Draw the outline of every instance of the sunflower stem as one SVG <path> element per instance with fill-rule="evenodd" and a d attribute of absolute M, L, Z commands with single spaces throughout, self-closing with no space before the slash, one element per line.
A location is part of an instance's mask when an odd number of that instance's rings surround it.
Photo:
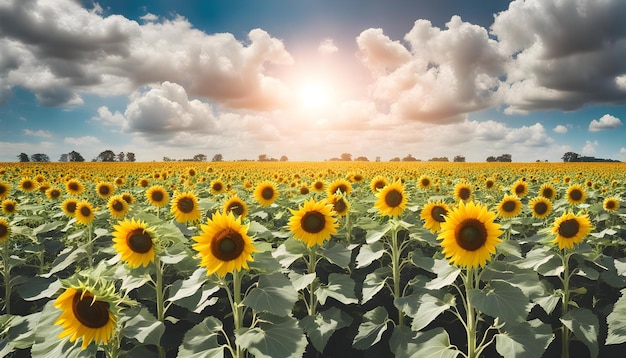
<path fill-rule="evenodd" d="M 86 245 L 87 256 L 88 260 L 89 268 L 93 268 L 93 248 L 92 243 L 93 227 L 92 223 L 88 224 L 88 225 Z"/>
<path fill-rule="evenodd" d="M 315 278 L 309 285 L 309 304 L 307 305 L 308 311 L 309 316 L 316 316 L 317 299 L 315 293 Z M 316 252 L 318 246 L 316 245 L 309 250 L 308 274 L 316 274 L 316 265 L 317 261 Z"/>
<path fill-rule="evenodd" d="M 165 314 L 164 298 L 163 277 L 163 266 L 158 255 L 155 255 L 154 266 L 155 264 L 156 278 L 155 288 L 156 298 L 157 318 L 159 322 L 164 322 Z M 159 344 L 158 347 L 158 352 L 159 358 L 164 358 L 166 355 L 165 349 Z"/>
<path fill-rule="evenodd" d="M 400 248 L 398 244 L 398 229 L 399 227 L 397 222 L 394 222 L 391 234 L 391 254 L 392 264 L 393 286 L 393 292 L 394 300 L 400 298 L 402 294 L 400 286 L 401 265 L 400 262 L 401 252 Z M 404 325 L 404 314 L 402 310 L 398 308 L 398 319 L 397 323 L 399 327 Z"/>
<path fill-rule="evenodd" d="M 466 281 L 465 284 L 466 317 L 467 327 L 466 325 L 467 337 L 467 358 L 476 358 L 478 351 L 476 334 L 477 324 L 476 310 L 472 305 L 470 301 L 470 291 L 475 288 L 476 284 L 473 268 L 470 266 L 467 267 L 467 275 L 464 277 Z"/>
<path fill-rule="evenodd" d="M 5 291 L 5 313 L 9 315 L 11 314 L 11 304 L 10 306 L 11 298 L 11 279 L 10 275 L 11 267 L 9 260 L 9 242 L 8 238 L 3 242 L 2 251 L 2 255 L 3 267 L 2 265 L 3 273 L 2 271 L 4 281 Z"/>
<path fill-rule="evenodd" d="M 350 220 L 350 216 L 349 209 L 346 213 L 345 217 L 346 221 L 345 226 L 346 224 L 346 234 L 347 244 L 350 245 L 352 244 L 351 235 L 352 224 Z"/>
<path fill-rule="evenodd" d="M 233 280 L 233 292 L 232 308 L 234 323 L 234 328 L 235 332 L 236 332 L 243 327 L 243 307 L 242 303 L 241 286 L 242 272 L 236 270 L 232 272 Z M 235 358 L 239 358 L 243 357 L 243 351 L 240 346 L 236 341 L 235 344 Z"/>
<path fill-rule="evenodd" d="M 564 317 L 568 312 L 570 296 L 569 283 L 571 275 L 569 268 L 569 261 L 570 255 L 563 250 L 562 249 L 561 254 L 562 264 L 564 269 L 563 284 L 563 289 L 561 313 L 561 317 Z M 569 358 L 569 350 L 570 332 L 568 328 L 562 323 L 561 332 L 561 338 L 562 342 L 561 351 L 561 358 Z"/>

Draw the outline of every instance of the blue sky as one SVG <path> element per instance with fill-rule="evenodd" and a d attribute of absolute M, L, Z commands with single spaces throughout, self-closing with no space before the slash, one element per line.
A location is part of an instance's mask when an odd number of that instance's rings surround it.
<path fill-rule="evenodd" d="M 345 152 L 383 161 L 411 154 L 418 159 L 462 155 L 469 161 L 484 161 L 487 157 L 510 153 L 514 161 L 559 160 L 567 152 L 626 161 L 626 61 L 626 24 L 623 20 L 626 4 L 623 0 L 609 0 L 445 1 L 302 0 L 206 1 L 143 1 L 1 0 L 0 11 L 0 161 L 15 161 L 19 153 L 46 153 L 53 161 L 74 149 L 90 160 L 106 149 L 135 153 L 138 161 L 191 158 L 196 154 L 222 154 L 225 160 L 256 159 L 262 154 L 277 158 L 285 154 L 290 160 L 326 160 Z"/>

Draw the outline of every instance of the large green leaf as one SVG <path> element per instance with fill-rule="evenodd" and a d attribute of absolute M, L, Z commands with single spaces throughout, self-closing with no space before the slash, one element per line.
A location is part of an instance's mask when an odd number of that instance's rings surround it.
<path fill-rule="evenodd" d="M 202 267 L 195 270 L 189 278 L 185 280 L 179 280 L 173 283 L 170 288 L 169 293 L 168 301 L 174 302 L 180 299 L 193 295 L 204 283 L 207 280 L 206 269 Z"/>
<path fill-rule="evenodd" d="M 322 249 L 320 254 L 330 262 L 342 268 L 346 268 L 350 264 L 352 252 L 342 243 L 330 242 Z"/>
<path fill-rule="evenodd" d="M 70 343 L 69 338 L 59 339 L 58 336 L 63 330 L 61 326 L 53 324 L 60 315 L 60 311 L 54 307 L 54 301 L 49 301 L 44 307 L 41 313 L 40 318 L 35 327 L 35 338 L 31 350 L 31 356 L 34 358 L 50 358 L 65 357 L 69 358 L 84 357 L 94 357 L 96 354 L 96 345 L 92 342 L 86 350 L 81 350 L 82 338 Z"/>
<path fill-rule="evenodd" d="M 502 280 L 522 290 L 523 294 L 532 299 L 538 297 L 544 296 L 546 293 L 544 285 L 538 284 L 540 280 L 537 273 L 531 269 L 523 269 L 515 265 L 500 261 L 495 261 L 482 272 L 481 277 L 482 281 Z"/>
<path fill-rule="evenodd" d="M 353 319 L 346 313 L 335 307 L 331 307 L 330 309 L 317 313 L 316 316 L 307 316 L 300 320 L 299 324 L 307 335 L 318 352 L 322 352 L 332 334 L 337 330 L 350 325 Z"/>
<path fill-rule="evenodd" d="M 33 301 L 38 300 L 44 298 L 49 298 L 53 296 L 62 286 L 61 282 L 56 277 L 50 278 L 45 278 L 36 276 L 29 279 L 27 284 L 19 285 L 18 292 L 23 299 L 27 301 Z"/>
<path fill-rule="evenodd" d="M 292 238 L 287 238 L 272 254 L 272 256 L 277 259 L 284 268 L 288 268 L 291 264 L 300 258 L 308 252 L 305 244 L 300 240 Z"/>
<path fill-rule="evenodd" d="M 395 299 L 394 303 L 400 310 L 413 319 L 411 329 L 414 331 L 420 331 L 433 321 L 442 313 L 451 307 L 455 305 L 455 297 L 451 294 L 442 295 L 443 297 L 437 297 L 428 293 L 416 294 Z"/>
<path fill-rule="evenodd" d="M 388 314 L 384 307 L 379 306 L 369 311 L 364 314 L 356 336 L 353 341 L 353 348 L 361 350 L 365 350 L 371 347 L 380 341 L 384 332 L 388 329 L 388 325 L 392 321 L 388 318 Z"/>
<path fill-rule="evenodd" d="M 260 273 L 264 273 L 268 274 L 280 271 L 282 267 L 280 263 L 276 258 L 272 256 L 272 251 L 264 251 L 260 252 L 256 252 L 253 256 L 255 260 L 249 263 L 250 270 L 253 270 Z"/>
<path fill-rule="evenodd" d="M 366 235 L 366 243 L 371 244 L 381 239 L 392 227 L 392 226 L 391 222 L 387 222 L 384 226 L 378 226 L 374 229 L 369 230 Z"/>
<path fill-rule="evenodd" d="M 200 313 L 205 308 L 209 306 L 214 305 L 218 300 L 218 296 L 212 296 L 220 290 L 220 286 L 213 282 L 207 282 L 191 295 L 186 297 L 180 298 L 172 302 L 177 306 L 185 308 L 195 313 Z"/>
<path fill-rule="evenodd" d="M 41 277 L 48 278 L 54 274 L 61 271 L 65 269 L 78 260 L 86 257 L 86 251 L 83 246 L 78 248 L 68 247 L 59 253 L 59 254 L 52 264 L 52 267 L 48 273 L 40 275 Z"/>
<path fill-rule="evenodd" d="M 559 276 L 563 271 L 563 269 L 561 260 L 551 248 L 547 246 L 541 246 L 534 249 L 527 253 L 526 257 L 514 263 L 522 268 L 531 268 L 540 274 L 547 276 Z"/>
<path fill-rule="evenodd" d="M 223 329 L 221 321 L 214 317 L 211 316 L 206 318 L 201 322 L 186 332 L 183 340 L 183 344 L 179 347 L 178 354 L 179 357 L 197 358 L 220 358 L 224 357 L 224 345 L 219 345 L 218 340 L 219 332 Z"/>
<path fill-rule="evenodd" d="M 496 351 L 504 357 L 527 358 L 532 358 L 541 357 L 554 338 L 551 326 L 536 319 L 535 320 L 523 322 L 510 326 L 508 324 L 504 327 L 503 332 L 496 335 Z"/>
<path fill-rule="evenodd" d="M 16 349 L 25 349 L 32 346 L 35 341 L 35 336 L 34 334 L 42 312 L 37 312 L 26 316 L 8 315 L 2 315 L 2 320 L 6 322 L 6 332 L 0 332 L 0 336 L 7 339 L 7 345 Z"/>
<path fill-rule="evenodd" d="M 620 344 L 626 342 L 626 289 L 621 289 L 621 296 L 615 304 L 611 313 L 607 317 L 608 329 L 608 333 L 606 341 L 606 345 L 613 344 Z"/>
<path fill-rule="evenodd" d="M 429 281 L 424 287 L 430 290 L 437 290 L 448 286 L 453 283 L 461 272 L 461 269 L 448 263 L 448 260 L 442 259 L 434 259 L 430 257 L 423 256 L 420 252 L 415 252 L 412 257 L 412 261 L 416 266 L 436 274 L 436 278 Z"/>
<path fill-rule="evenodd" d="M 293 286 L 288 278 L 284 275 L 280 273 L 260 276 L 257 287 L 253 288 L 244 299 L 242 303 L 247 306 L 252 308 L 257 311 L 270 313 L 277 316 L 286 316 L 290 314 L 292 309 L 298 298 L 298 293 Z"/>
<path fill-rule="evenodd" d="M 448 358 L 456 358 L 461 352 L 451 345 L 448 334 L 444 329 L 440 327 L 424 332 L 420 332 L 416 334 L 407 327 L 402 327 L 396 326 L 389 342 L 389 345 L 396 358 L 423 358 L 427 357 Z"/>
<path fill-rule="evenodd" d="M 384 253 L 384 245 L 381 241 L 377 241 L 370 244 L 365 244 L 361 246 L 358 254 L 356 257 L 356 268 L 363 268 L 369 266 L 373 262 L 381 258 Z"/>
<path fill-rule="evenodd" d="M 355 293 L 355 283 L 351 277 L 347 274 L 331 273 L 328 279 L 328 284 L 320 286 L 315 292 L 319 302 L 323 305 L 325 304 L 328 297 L 331 297 L 344 304 L 359 303 Z"/>
<path fill-rule="evenodd" d="M 588 347 L 591 357 L 597 357 L 599 352 L 598 340 L 599 330 L 599 324 L 597 316 L 590 310 L 585 308 L 575 308 L 569 310 L 567 314 L 560 318 L 561 322 L 570 330 L 574 333 L 574 335 Z"/>
<path fill-rule="evenodd" d="M 528 299 L 521 290 L 505 281 L 499 280 L 493 280 L 483 290 L 474 289 L 469 291 L 469 300 L 473 306 L 485 314 L 495 318 L 497 317 L 502 321 L 511 324 L 525 319 L 531 307 Z"/>
<path fill-rule="evenodd" d="M 159 345 L 162 336 L 165 330 L 164 322 L 159 322 L 147 309 L 146 307 L 142 307 L 137 314 L 126 322 L 122 330 L 123 335 L 128 338 L 135 339 L 140 343 L 147 344 Z"/>
<path fill-rule="evenodd" d="M 392 275 L 392 271 L 390 267 L 386 266 L 378 268 L 373 272 L 367 275 L 363 283 L 362 288 L 362 292 L 361 305 L 367 302 L 375 296 L 385 285 L 385 281 Z"/>
<path fill-rule="evenodd" d="M 295 290 L 299 291 L 302 290 L 312 283 L 316 278 L 316 274 L 314 273 L 304 274 L 300 274 L 294 271 L 290 271 L 288 274 L 290 280 Z"/>
<path fill-rule="evenodd" d="M 236 332 L 236 342 L 242 347 L 246 349 L 257 358 L 272 358 L 276 357 L 293 358 L 302 357 L 305 351 L 307 344 L 307 340 L 302 330 L 298 325 L 298 321 L 292 317 L 279 317 L 267 314 L 261 314 L 259 317 L 259 326 L 248 329 L 242 329 Z"/>

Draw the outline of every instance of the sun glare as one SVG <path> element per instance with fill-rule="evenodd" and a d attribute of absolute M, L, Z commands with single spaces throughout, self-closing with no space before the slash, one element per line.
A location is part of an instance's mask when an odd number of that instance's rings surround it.
<path fill-rule="evenodd" d="M 325 84 L 318 82 L 307 82 L 300 87 L 297 94 L 299 106 L 304 109 L 311 110 L 320 110 L 329 106 L 331 99 L 331 91 Z"/>

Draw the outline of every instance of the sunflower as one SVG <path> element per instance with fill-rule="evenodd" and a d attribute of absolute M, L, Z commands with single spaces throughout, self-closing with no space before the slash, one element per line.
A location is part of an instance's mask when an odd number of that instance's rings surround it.
<path fill-rule="evenodd" d="M 302 184 L 300 187 L 299 192 L 301 195 L 305 195 L 309 194 L 310 190 L 306 184 Z"/>
<path fill-rule="evenodd" d="M 66 216 L 70 217 L 74 217 L 75 215 L 78 202 L 75 198 L 69 198 L 65 200 L 62 202 L 61 207 Z"/>
<path fill-rule="evenodd" d="M 1 209 L 3 213 L 8 215 L 13 214 L 17 211 L 17 207 L 18 205 L 17 201 L 16 201 L 12 199 L 6 199 L 1 202 Z"/>
<path fill-rule="evenodd" d="M 608 197 L 604 199 L 603 203 L 603 207 L 605 211 L 615 211 L 619 209 L 620 207 L 620 201 L 618 198 L 612 197 Z"/>
<path fill-rule="evenodd" d="M 3 218 L 0 218 L 0 242 L 5 242 L 9 237 L 11 232 L 9 224 L 7 220 Z"/>
<path fill-rule="evenodd" d="M 340 179 L 333 181 L 328 187 L 327 191 L 328 197 L 330 197 L 336 193 L 338 191 L 342 193 L 342 194 L 349 195 L 352 189 L 351 183 L 348 181 L 344 179 Z"/>
<path fill-rule="evenodd" d="M 546 197 L 542 196 L 538 196 L 530 200 L 529 204 L 528 204 L 531 210 L 532 216 L 539 219 L 543 219 L 547 217 L 550 213 L 552 209 L 552 202 Z"/>
<path fill-rule="evenodd" d="M 134 203 L 135 201 L 135 199 L 132 193 L 123 193 L 122 196 L 123 200 L 127 202 L 129 205 Z"/>
<path fill-rule="evenodd" d="M 585 190 L 581 185 L 577 184 L 573 184 L 568 187 L 566 194 L 567 200 L 570 204 L 574 205 L 582 203 L 586 200 L 587 194 Z"/>
<path fill-rule="evenodd" d="M 450 210 L 449 206 L 445 203 L 441 201 L 435 202 L 430 202 L 424 206 L 420 213 L 420 217 L 424 220 L 424 228 L 429 229 L 431 233 L 435 233 L 439 231 L 441 223 L 445 222 L 445 217 Z"/>
<path fill-rule="evenodd" d="M 45 193 L 46 197 L 50 200 L 57 200 L 61 198 L 62 192 L 58 187 L 53 186 L 49 188 L 48 188 Z"/>
<path fill-rule="evenodd" d="M 83 200 L 76 205 L 75 213 L 76 221 L 82 224 L 87 225 L 93 222 L 94 218 L 94 209 L 92 205 L 87 201 Z"/>
<path fill-rule="evenodd" d="M 421 175 L 418 179 L 417 183 L 419 188 L 425 190 L 429 189 L 431 187 L 432 183 L 432 179 L 427 175 Z"/>
<path fill-rule="evenodd" d="M 35 181 L 29 178 L 22 178 L 18 186 L 20 190 L 26 192 L 30 192 L 34 191 L 37 187 L 37 185 Z"/>
<path fill-rule="evenodd" d="M 565 211 L 563 215 L 555 220 L 551 232 L 557 235 L 552 242 L 558 244 L 560 250 L 565 248 L 572 249 L 574 245 L 579 243 L 590 233 L 593 228 L 589 218 L 588 214 L 581 214 L 575 215 L 574 213 Z"/>
<path fill-rule="evenodd" d="M 247 233 L 248 229 L 248 225 L 242 225 L 241 218 L 235 218 L 232 212 L 225 214 L 216 211 L 206 224 L 201 225 L 201 231 L 200 235 L 192 237 L 195 242 L 192 246 L 195 250 L 199 252 L 201 259 L 200 265 L 206 267 L 208 276 L 215 273 L 222 277 L 231 272 L 249 268 L 248 263 L 254 261 L 252 253 L 258 250 Z"/>
<path fill-rule="evenodd" d="M 77 196 L 82 194 L 84 190 L 84 186 L 83 185 L 79 180 L 75 179 L 70 179 L 66 184 L 66 190 L 70 195 Z"/>
<path fill-rule="evenodd" d="M 294 237 L 306 243 L 309 248 L 316 244 L 320 245 L 325 241 L 329 239 L 331 235 L 337 233 L 337 222 L 336 214 L 333 210 L 333 206 L 325 200 L 317 202 L 312 198 L 304 203 L 298 210 L 289 209 L 293 215 L 289 220 L 288 226 Z"/>
<path fill-rule="evenodd" d="M 519 198 L 521 198 L 525 196 L 528 192 L 528 185 L 526 181 L 522 179 L 518 179 L 511 187 L 511 193 Z"/>
<path fill-rule="evenodd" d="M 337 215 L 341 217 L 345 216 L 348 212 L 350 208 L 350 205 L 343 195 L 337 194 L 334 195 L 328 199 L 328 202 L 333 205 L 333 209 Z"/>
<path fill-rule="evenodd" d="M 403 184 L 399 181 L 394 181 L 393 183 L 386 186 L 375 194 L 378 199 L 374 205 L 379 211 L 380 214 L 386 216 L 400 216 L 406 208 L 408 198 L 406 193 L 405 193 Z"/>
<path fill-rule="evenodd" d="M 93 340 L 97 344 L 106 344 L 112 337 L 118 321 L 120 297 L 115 293 L 115 288 L 112 283 L 102 283 L 98 281 L 94 283 L 77 281 L 79 283 L 72 284 L 55 300 L 54 306 L 62 312 L 54 324 L 62 326 L 63 331 L 59 334 L 59 338 L 69 337 L 70 342 L 75 342 L 78 338 L 82 339 L 82 350 L 86 349 Z"/>
<path fill-rule="evenodd" d="M 522 210 L 523 205 L 521 201 L 518 196 L 514 195 L 507 195 L 498 203 L 497 208 L 498 216 L 505 218 L 512 218 L 518 215 Z"/>
<path fill-rule="evenodd" d="M 138 181 L 138 185 L 143 188 L 144 188 L 148 187 L 149 183 L 149 179 L 145 178 L 143 178 Z"/>
<path fill-rule="evenodd" d="M 122 195 L 115 195 L 110 197 L 107 204 L 107 207 L 111 216 L 117 219 L 122 219 L 127 213 L 129 209 L 129 204 L 123 199 Z"/>
<path fill-rule="evenodd" d="M 370 188 L 373 193 L 376 193 L 381 189 L 387 185 L 388 185 L 388 182 L 386 178 L 380 175 L 375 177 L 370 181 Z"/>
<path fill-rule="evenodd" d="M 455 185 L 454 190 L 454 197 L 456 201 L 467 201 L 471 198 L 472 194 L 472 190 L 470 185 L 464 182 L 460 182 Z"/>
<path fill-rule="evenodd" d="M 488 210 L 487 207 L 480 204 L 476 204 L 472 201 L 466 203 L 460 200 L 459 205 L 446 214 L 446 219 L 441 225 L 441 230 L 439 236 L 445 257 L 450 259 L 451 263 L 465 268 L 483 266 L 490 260 L 490 255 L 496 253 L 496 247 L 502 240 L 498 237 L 503 233 L 500 229 L 500 225 L 494 222 L 496 214 Z"/>
<path fill-rule="evenodd" d="M 96 188 L 96 192 L 101 198 L 106 199 L 107 199 L 113 195 L 115 190 L 115 187 L 111 184 L 107 182 L 99 182 Z"/>
<path fill-rule="evenodd" d="M 175 217 L 175 220 L 179 222 L 192 222 L 200 220 L 202 215 L 198 207 L 198 200 L 195 194 L 191 192 L 183 192 L 175 195 L 172 201 L 171 210 Z"/>
<path fill-rule="evenodd" d="M 226 186 L 221 179 L 215 179 L 210 182 L 210 190 L 213 195 L 217 195 L 225 192 L 226 190 Z"/>
<path fill-rule="evenodd" d="M 162 207 L 168 204 L 169 198 L 169 194 L 163 186 L 158 185 L 154 185 L 147 190 L 145 195 L 149 203 L 153 206 L 158 207 Z"/>
<path fill-rule="evenodd" d="M 311 187 L 313 191 L 318 192 L 323 192 L 325 187 L 325 183 L 321 180 L 316 180 L 316 181 L 312 183 Z"/>
<path fill-rule="evenodd" d="M 557 192 L 553 185 L 549 183 L 544 183 L 539 189 L 539 195 L 550 200 L 553 200 L 556 196 Z"/>
<path fill-rule="evenodd" d="M 242 219 L 246 217 L 248 210 L 246 203 L 242 200 L 236 195 L 234 195 L 227 200 L 223 205 L 223 210 L 226 215 L 231 212 L 237 217 Z"/>
<path fill-rule="evenodd" d="M 113 247 L 120 256 L 122 261 L 126 262 L 130 267 L 135 268 L 141 266 L 146 267 L 149 263 L 154 262 L 155 254 L 155 245 L 158 249 L 158 241 L 151 228 L 147 228 L 147 224 L 140 220 L 135 221 L 134 218 L 130 220 L 126 219 L 114 225 L 113 240 L 114 244 Z"/>
<path fill-rule="evenodd" d="M 126 182 L 124 178 L 122 177 L 118 177 L 114 180 L 114 184 L 117 186 L 121 186 L 125 185 Z"/>
<path fill-rule="evenodd" d="M 276 200 L 278 196 L 278 192 L 274 184 L 270 181 L 266 181 L 256 186 L 253 194 L 255 198 L 260 204 L 262 206 L 268 206 L 272 204 Z"/>
<path fill-rule="evenodd" d="M 4 182 L 0 182 L 0 200 L 3 199 L 5 199 L 8 195 L 10 191 L 11 186 L 8 183 Z"/>
<path fill-rule="evenodd" d="M 495 180 L 492 178 L 490 177 L 485 179 L 485 188 L 489 190 L 494 188 L 495 184 Z"/>

